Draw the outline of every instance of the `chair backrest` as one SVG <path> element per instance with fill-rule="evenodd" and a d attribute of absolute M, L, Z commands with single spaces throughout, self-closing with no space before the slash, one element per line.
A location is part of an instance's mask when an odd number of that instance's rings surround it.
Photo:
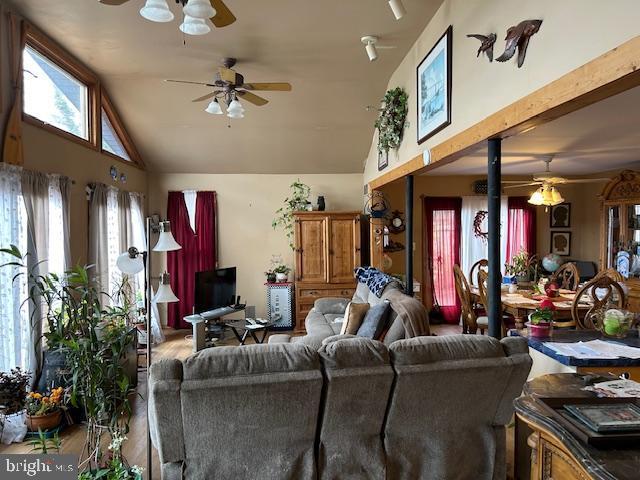
<path fill-rule="evenodd" d="M 454 274 L 456 292 L 461 304 L 463 328 L 464 332 L 470 329 L 474 332 L 477 328 L 477 317 L 473 309 L 473 305 L 471 295 L 471 290 L 468 282 L 460 266 L 456 264 L 453 268 Z"/>
<path fill-rule="evenodd" d="M 469 279 L 470 285 L 474 286 L 477 279 L 477 271 L 483 270 L 484 271 L 488 271 L 488 259 L 481 259 L 473 264 L 470 270 L 469 275 Z"/>
<path fill-rule="evenodd" d="M 383 343 L 369 339 L 356 337 L 338 339 L 324 344 L 318 352 L 325 371 L 324 401 L 322 407 L 317 459 L 319 479 L 356 478 L 384 478 L 386 461 L 382 438 L 384 420 L 394 375 L 390 362 L 388 349 Z"/>
<path fill-rule="evenodd" d="M 625 308 L 627 303 L 627 295 L 619 282 L 613 278 L 616 275 L 600 274 L 592 280 L 581 287 L 576 294 L 573 301 L 571 313 L 574 321 L 578 329 L 596 329 L 601 330 L 602 328 L 597 319 L 602 313 L 602 310 L 610 306 L 620 308 Z M 586 296 L 592 304 L 586 312 L 580 309 L 580 301 Z"/>
<path fill-rule="evenodd" d="M 487 286 L 488 276 L 488 272 L 484 270 L 479 270 L 477 274 L 478 291 L 480 302 L 486 311 L 488 312 Z"/>
<path fill-rule="evenodd" d="M 613 268 L 609 268 L 598 272 L 598 273 L 594 278 L 594 280 L 601 277 L 605 276 L 610 278 L 616 282 L 622 282 L 624 281 L 624 277 L 617 270 Z"/>
<path fill-rule="evenodd" d="M 576 264 L 572 262 L 567 262 L 558 268 L 551 277 L 551 281 L 555 283 L 560 288 L 574 291 L 577 290 L 580 280 L 580 275 Z"/>
<path fill-rule="evenodd" d="M 505 458 L 504 426 L 510 422 L 513 411 L 513 400 L 520 395 L 531 366 L 526 339 L 518 337 L 507 337 L 502 342 L 490 337 L 465 335 L 454 335 L 439 337 L 420 337 L 397 341 L 389 347 L 396 376 L 388 408 L 384 439 L 385 450 L 387 454 L 387 479 L 404 480 L 423 478 L 487 480 L 506 477 Z"/>

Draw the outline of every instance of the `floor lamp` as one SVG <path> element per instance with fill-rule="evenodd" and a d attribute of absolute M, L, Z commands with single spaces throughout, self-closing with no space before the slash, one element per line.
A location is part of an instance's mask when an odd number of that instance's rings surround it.
<path fill-rule="evenodd" d="M 166 252 L 178 250 L 182 248 L 175 240 L 172 234 L 169 221 L 154 222 L 150 216 L 146 218 L 146 251 L 141 252 L 135 247 L 131 247 L 117 258 L 117 267 L 125 274 L 135 275 L 143 271 L 145 272 L 145 279 L 144 283 L 145 299 L 146 330 L 147 334 L 146 345 L 147 408 L 147 478 L 152 480 L 152 450 L 149 420 L 149 375 L 151 363 L 152 347 L 152 303 L 170 303 L 179 301 L 171 289 L 169 273 L 165 271 L 160 277 L 159 289 L 152 300 L 151 273 L 151 252 Z M 151 249 L 151 233 L 159 233 L 159 237 L 155 246 Z"/>

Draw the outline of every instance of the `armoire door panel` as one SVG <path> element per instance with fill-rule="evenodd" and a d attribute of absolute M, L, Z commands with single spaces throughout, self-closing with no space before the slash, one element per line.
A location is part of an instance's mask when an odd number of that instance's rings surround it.
<path fill-rule="evenodd" d="M 353 281 L 354 275 L 353 271 L 359 262 L 360 255 L 359 228 L 359 218 L 350 217 L 344 218 L 329 218 L 329 281 L 332 283 L 343 283 Z"/>
<path fill-rule="evenodd" d="M 296 280 L 299 282 L 327 282 L 326 234 L 327 226 L 326 218 L 315 218 L 296 219 Z"/>

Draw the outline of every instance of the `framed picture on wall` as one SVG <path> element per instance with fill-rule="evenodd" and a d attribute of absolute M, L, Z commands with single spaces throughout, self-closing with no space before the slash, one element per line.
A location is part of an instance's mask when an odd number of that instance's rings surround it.
<path fill-rule="evenodd" d="M 380 152 L 379 150 L 378 155 L 378 171 L 381 171 L 387 167 L 389 163 L 388 160 L 388 152 Z"/>
<path fill-rule="evenodd" d="M 550 228 L 571 228 L 571 203 L 563 203 L 558 205 L 552 206 L 550 210 Z"/>
<path fill-rule="evenodd" d="M 451 91 L 452 25 L 447 30 L 417 67 L 417 114 L 418 118 L 417 129 L 418 145 L 423 142 L 447 126 L 451 123 Z"/>
<path fill-rule="evenodd" d="M 551 231 L 551 239 L 550 243 L 551 247 L 551 253 L 556 254 L 562 256 L 570 256 L 571 252 L 571 232 L 567 231 Z"/>

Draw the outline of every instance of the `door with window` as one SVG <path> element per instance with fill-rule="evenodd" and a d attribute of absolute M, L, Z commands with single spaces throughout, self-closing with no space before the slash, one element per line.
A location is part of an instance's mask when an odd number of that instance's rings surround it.
<path fill-rule="evenodd" d="M 432 297 L 432 304 L 439 304 L 446 323 L 458 324 L 460 319 L 460 303 L 456 293 L 453 270 L 454 264 L 460 264 L 461 208 L 461 199 L 446 197 L 424 197 L 424 239 L 427 246 L 427 259 L 425 267 Z"/>

